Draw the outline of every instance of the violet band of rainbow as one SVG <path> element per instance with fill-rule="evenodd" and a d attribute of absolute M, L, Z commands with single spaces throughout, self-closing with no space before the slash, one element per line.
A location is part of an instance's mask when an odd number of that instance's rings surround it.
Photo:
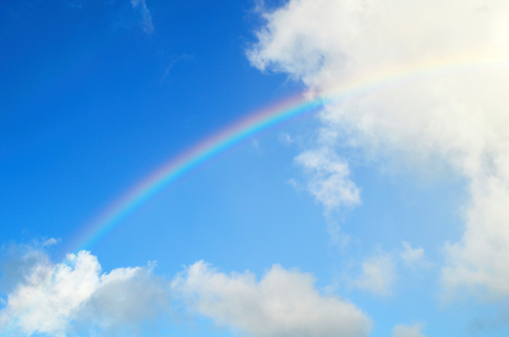
<path fill-rule="evenodd" d="M 316 110 L 325 104 L 333 103 L 387 88 L 395 87 L 417 81 L 488 70 L 509 66 L 509 60 L 504 57 L 484 57 L 477 55 L 473 57 L 452 58 L 445 60 L 431 60 L 403 66 L 395 69 L 377 71 L 362 77 L 350 80 L 339 86 L 328 90 L 321 90 L 319 97 L 304 94 L 295 96 L 281 101 L 253 113 L 196 144 L 181 154 L 171 159 L 137 183 L 90 222 L 84 226 L 74 240 L 70 243 L 68 251 L 74 251 L 91 248 L 142 204 L 183 175 L 220 153 L 234 145 L 262 131 L 307 112 Z"/>

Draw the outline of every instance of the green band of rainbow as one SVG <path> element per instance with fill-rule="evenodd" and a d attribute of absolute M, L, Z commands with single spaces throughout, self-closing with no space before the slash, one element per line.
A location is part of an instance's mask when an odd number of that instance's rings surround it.
<path fill-rule="evenodd" d="M 111 205 L 88 225 L 72 246 L 74 250 L 89 249 L 122 221 L 129 214 L 155 194 L 183 175 L 214 156 L 235 144 L 265 129 L 320 106 L 321 99 L 306 101 L 301 95 L 295 97 L 248 116 L 238 122 L 207 138 L 188 150 L 160 167 Z"/>
<path fill-rule="evenodd" d="M 320 98 L 309 98 L 304 95 L 299 95 L 263 109 L 252 114 L 204 140 L 175 158 L 173 158 L 149 175 L 110 206 L 83 229 L 71 245 L 71 251 L 90 248 L 121 222 L 125 217 L 158 192 L 189 171 L 233 145 L 263 130 L 299 115 L 317 108 L 328 102 L 345 99 L 384 88 L 401 85 L 409 82 L 467 72 L 484 70 L 502 66 L 506 67 L 508 63 L 506 58 L 455 58 L 445 62 L 441 60 L 421 63 L 381 72 L 351 81 L 333 90 L 329 90 L 329 94 L 322 94 Z"/>

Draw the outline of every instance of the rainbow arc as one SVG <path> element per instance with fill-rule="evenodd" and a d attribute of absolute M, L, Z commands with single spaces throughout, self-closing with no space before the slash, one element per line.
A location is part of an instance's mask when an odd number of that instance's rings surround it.
<path fill-rule="evenodd" d="M 363 77 L 351 80 L 339 87 L 327 91 L 318 98 L 303 94 L 284 100 L 253 113 L 196 144 L 176 157 L 172 158 L 132 187 L 83 228 L 71 245 L 73 251 L 90 248 L 104 237 L 142 204 L 185 174 L 223 151 L 255 134 L 302 114 L 315 110 L 326 104 L 351 98 L 360 95 L 386 88 L 395 87 L 409 82 L 478 71 L 501 67 L 508 67 L 509 61 L 505 58 L 486 58 L 477 56 L 456 58 L 445 60 L 434 60 L 369 74 Z"/>

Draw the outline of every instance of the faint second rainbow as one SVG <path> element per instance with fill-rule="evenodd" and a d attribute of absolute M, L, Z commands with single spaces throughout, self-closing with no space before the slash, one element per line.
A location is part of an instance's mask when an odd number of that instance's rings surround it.
<path fill-rule="evenodd" d="M 113 203 L 83 229 L 70 245 L 70 251 L 90 248 L 116 226 L 140 205 L 159 191 L 186 173 L 217 154 L 248 137 L 272 126 L 321 106 L 325 103 L 332 102 L 388 87 L 398 86 L 413 81 L 466 72 L 484 70 L 488 68 L 503 66 L 507 67 L 508 60 L 479 57 L 464 57 L 423 62 L 368 74 L 364 77 L 359 77 L 331 90 L 321 94 L 319 98 L 308 97 L 304 95 L 298 95 L 255 112 L 205 139 L 178 156 L 171 159 L 149 175 Z"/>

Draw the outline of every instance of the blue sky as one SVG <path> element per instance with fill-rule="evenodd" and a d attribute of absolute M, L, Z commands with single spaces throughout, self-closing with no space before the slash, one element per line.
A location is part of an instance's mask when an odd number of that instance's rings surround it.
<path fill-rule="evenodd" d="M 509 82 L 508 8 L 504 1 L 432 1 L 420 3 L 401 0 L 372 1 L 314 0 L 264 1 L 49 1 L 4 1 L 0 7 L 1 42 L 0 153 L 0 336 L 238 336 L 271 337 L 387 336 L 400 337 L 445 336 L 506 336 L 509 331 L 508 307 L 509 247 L 509 145 L 506 89 Z M 240 119 L 296 95 L 323 100 L 322 107 L 276 125 L 239 142 L 179 178 L 139 206 L 86 251 L 72 245 L 99 214 L 162 165 Z"/>

